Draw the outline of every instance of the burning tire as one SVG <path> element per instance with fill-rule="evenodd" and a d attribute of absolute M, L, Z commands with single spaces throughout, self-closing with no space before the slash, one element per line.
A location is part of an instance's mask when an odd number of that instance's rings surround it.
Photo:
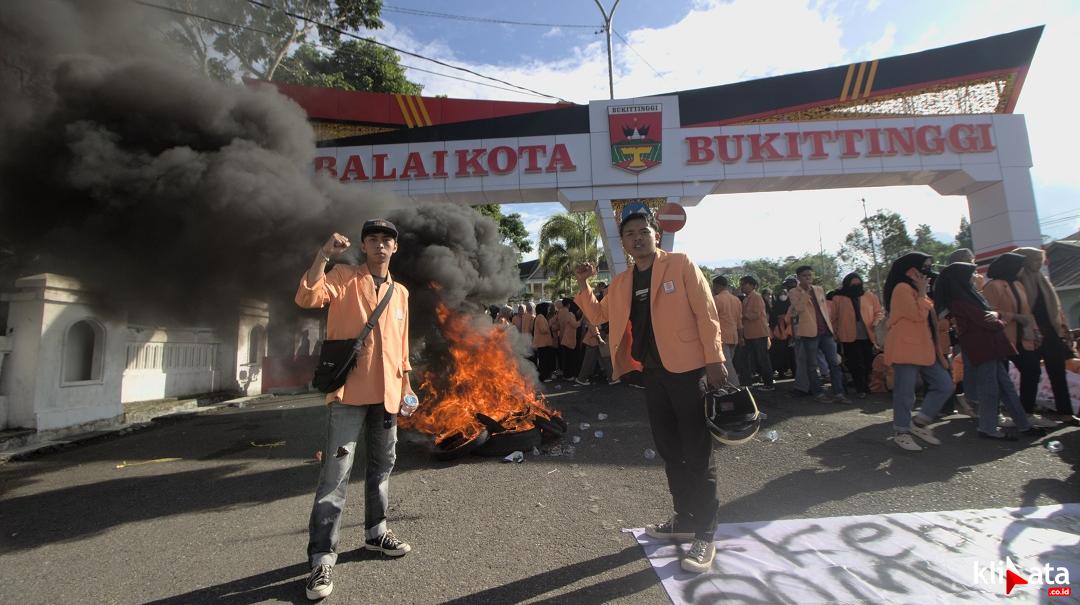
<path fill-rule="evenodd" d="M 569 428 L 565 420 L 558 416 L 553 416 L 549 418 L 536 416 L 533 421 L 535 426 L 540 430 L 542 443 L 549 443 L 558 439 L 564 435 Z"/>
<path fill-rule="evenodd" d="M 482 430 L 477 436 L 471 439 L 466 439 L 462 433 L 456 433 L 436 443 L 433 454 L 436 459 L 442 461 L 447 461 L 459 458 L 472 452 L 489 442 L 490 436 L 487 430 Z"/>
<path fill-rule="evenodd" d="M 528 430 L 512 432 L 501 432 L 490 436 L 486 443 L 472 450 L 474 454 L 482 456 L 497 457 L 505 456 L 515 451 L 527 452 L 541 444 L 541 432 L 539 428 L 534 427 Z"/>

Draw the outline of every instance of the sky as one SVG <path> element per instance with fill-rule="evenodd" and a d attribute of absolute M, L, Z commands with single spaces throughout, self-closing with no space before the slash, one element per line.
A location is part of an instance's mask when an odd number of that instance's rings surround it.
<path fill-rule="evenodd" d="M 910 53 L 1040 25 L 1046 25 L 1015 111 L 1026 116 L 1034 163 L 1032 173 L 1042 234 L 1056 239 L 1080 230 L 1080 174 L 1072 152 L 1080 134 L 1073 108 L 1080 97 L 1080 81 L 1070 76 L 1080 55 L 1080 1 L 804 0 L 622 0 L 613 15 L 614 97 L 623 98 L 718 85 Z M 607 62 L 600 10 L 592 0 L 514 0 L 510 2 L 391 0 L 384 3 L 384 28 L 373 33 L 378 40 L 577 103 L 608 98 Z M 965 197 L 941 196 L 928 187 L 892 187 L 709 196 L 688 211 L 687 226 L 675 236 L 675 250 L 686 252 L 699 264 L 731 267 L 751 258 L 798 256 L 808 252 L 836 252 L 863 215 L 863 198 L 870 213 L 883 208 L 902 214 L 912 232 L 918 224 L 928 224 L 939 239 L 951 241 L 968 209 Z M 544 102 L 538 98 L 411 70 L 407 77 L 424 85 L 424 95 Z M 545 219 L 565 209 L 558 203 L 506 205 L 504 212 L 520 212 L 534 240 Z M 448 19 L 400 12 L 402 8 L 488 19 L 537 23 L 546 25 L 516 25 Z M 408 56 L 402 63 L 430 70 L 447 70 Z M 615 0 L 600 0 L 609 9 Z"/>

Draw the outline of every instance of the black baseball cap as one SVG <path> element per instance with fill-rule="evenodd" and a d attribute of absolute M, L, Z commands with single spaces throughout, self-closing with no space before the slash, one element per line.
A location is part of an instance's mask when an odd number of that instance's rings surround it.
<path fill-rule="evenodd" d="M 372 233 L 385 233 L 390 235 L 397 239 L 398 237 L 398 230 L 394 224 L 384 219 L 374 219 L 364 222 L 361 233 L 361 239 Z"/>

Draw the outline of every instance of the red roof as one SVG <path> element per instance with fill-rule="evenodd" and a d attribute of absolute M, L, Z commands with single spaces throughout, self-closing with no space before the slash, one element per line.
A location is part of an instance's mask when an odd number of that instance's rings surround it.
<path fill-rule="evenodd" d="M 275 86 L 280 93 L 292 99 L 304 109 L 310 119 L 351 122 L 396 127 L 417 127 L 468 121 L 563 108 L 566 104 L 459 99 L 330 89 L 256 80 L 245 80 L 249 84 L 269 84 Z"/>

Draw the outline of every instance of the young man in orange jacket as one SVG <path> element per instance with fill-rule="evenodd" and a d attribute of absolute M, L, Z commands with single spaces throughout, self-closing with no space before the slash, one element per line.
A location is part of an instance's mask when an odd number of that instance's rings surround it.
<path fill-rule="evenodd" d="M 598 325 L 609 321 L 609 338 L 615 378 L 641 366 L 649 418 L 658 453 L 662 456 L 676 513 L 666 522 L 646 526 L 646 533 L 655 538 L 693 541 L 681 564 L 683 569 L 697 574 L 709 570 L 715 555 L 714 535 L 718 508 L 716 470 L 711 436 L 705 424 L 702 398 L 706 383 L 718 388 L 728 379 L 717 312 L 704 274 L 684 253 L 668 253 L 657 249 L 659 233 L 651 214 L 635 213 L 628 215 L 619 226 L 623 249 L 633 258 L 634 267 L 615 276 L 602 302 L 597 300 L 587 282 L 597 271 L 589 262 L 575 269 L 580 288 L 575 300 L 591 323 Z"/>
<path fill-rule="evenodd" d="M 329 426 L 314 504 L 310 513 L 308 555 L 312 569 L 306 587 L 307 598 L 318 601 L 333 591 L 332 569 L 337 559 L 337 548 L 348 483 L 357 449 L 365 459 L 365 548 L 395 557 L 405 556 L 412 548 L 387 529 L 388 481 L 396 459 L 396 424 L 394 420 L 404 395 L 414 395 L 409 379 L 408 290 L 389 275 L 389 261 L 397 249 L 398 229 L 389 221 L 377 219 L 365 222 L 360 237 L 367 262 L 358 266 L 338 264 L 325 273 L 327 261 L 351 247 L 348 238 L 336 233 L 322 246 L 298 287 L 295 302 L 303 308 L 320 308 L 328 305 L 327 338 L 332 340 L 357 338 L 391 282 L 394 287 L 390 299 L 369 335 L 343 388 L 326 396 Z"/>

